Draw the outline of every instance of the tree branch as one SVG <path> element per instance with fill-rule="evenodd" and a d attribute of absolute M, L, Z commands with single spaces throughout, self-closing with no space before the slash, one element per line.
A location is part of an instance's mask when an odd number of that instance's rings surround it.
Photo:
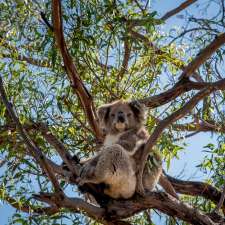
<path fill-rule="evenodd" d="M 219 48 L 225 43 L 225 33 L 222 33 L 213 40 L 207 47 L 200 51 L 193 61 L 186 66 L 181 75 L 180 78 L 188 77 L 192 75 L 209 57 Z"/>
<path fill-rule="evenodd" d="M 42 168 L 46 173 L 51 181 L 54 187 L 56 192 L 59 193 L 63 194 L 63 193 L 59 184 L 56 178 L 48 164 L 46 160 L 46 158 L 42 152 L 35 144 L 30 138 L 28 134 L 24 128 L 23 127 L 15 113 L 11 103 L 8 100 L 4 89 L 2 77 L 0 75 L 0 93 L 2 101 L 6 108 L 10 116 L 16 125 L 17 128 L 27 147 L 31 155 L 35 158 Z"/>
<path fill-rule="evenodd" d="M 158 209 L 160 211 L 166 214 L 174 217 L 175 215 L 179 219 L 188 222 L 192 224 L 210 225 L 214 225 L 214 222 L 206 215 L 188 205 L 184 203 L 179 201 L 171 196 L 165 193 L 159 192 L 150 192 L 143 198 L 137 196 L 133 200 L 114 201 L 108 205 L 107 211 L 111 219 L 121 219 L 129 217 L 134 214 L 150 208 Z"/>
<path fill-rule="evenodd" d="M 210 83 L 202 82 L 193 82 L 186 78 L 184 78 L 178 82 L 170 89 L 160 94 L 142 99 L 137 100 L 139 101 L 144 104 L 145 104 L 146 107 L 153 108 L 164 105 L 165 104 L 175 99 L 182 94 L 192 90 L 200 90 L 209 86 L 210 86 Z"/>
<path fill-rule="evenodd" d="M 2 57 L 4 58 L 8 58 L 17 60 L 22 61 L 24 61 L 32 65 L 40 67 L 49 68 L 51 67 L 51 65 L 48 61 L 40 60 L 35 59 L 21 55 L 16 54 L 18 55 L 13 54 L 15 55 L 9 54 L 4 54 L 3 52 Z"/>
<path fill-rule="evenodd" d="M 46 203 L 52 205 L 56 205 L 60 208 L 65 208 L 70 210 L 73 212 L 77 212 L 84 211 L 84 213 L 88 215 L 91 218 L 95 219 L 95 220 L 103 222 L 103 217 L 105 213 L 105 210 L 96 206 L 90 204 L 79 198 L 70 198 L 66 196 L 64 198 L 60 199 L 59 199 L 57 195 L 48 193 L 41 193 L 38 195 L 33 195 L 35 199 Z"/>
<path fill-rule="evenodd" d="M 221 195 L 218 203 L 215 209 L 214 210 L 215 213 L 219 212 L 220 208 L 223 207 L 225 213 L 225 201 L 224 203 L 225 197 L 225 185 L 224 183 L 223 191 Z"/>
<path fill-rule="evenodd" d="M 50 131 L 47 126 L 43 123 L 38 123 L 37 125 L 39 130 L 40 130 L 43 136 L 49 144 L 50 143 L 56 149 L 62 159 L 66 164 L 69 169 L 75 178 L 76 177 L 77 177 L 79 173 L 79 168 L 77 165 L 78 161 L 76 164 L 75 161 L 71 158 L 73 158 L 71 154 L 67 150 L 63 144 L 63 143 L 58 140 Z"/>
<path fill-rule="evenodd" d="M 183 194 L 195 196 L 201 196 L 214 202 L 218 204 L 222 196 L 221 192 L 211 185 L 203 182 L 193 181 L 185 181 L 166 175 L 168 179 L 172 184 L 176 192 Z M 223 204 L 224 210 L 225 208 L 225 201 Z"/>
<path fill-rule="evenodd" d="M 176 8 L 168 12 L 163 16 L 159 19 L 166 21 L 164 20 L 166 20 L 171 17 L 180 12 L 189 6 L 197 1 L 198 0 L 187 0 L 184 2 Z"/>
<path fill-rule="evenodd" d="M 118 74 L 119 81 L 120 80 L 121 80 L 125 72 L 127 71 L 128 65 L 129 60 L 131 51 L 131 47 L 129 43 L 129 41 L 125 36 L 124 45 L 124 55 L 122 65 L 120 70 Z"/>
<path fill-rule="evenodd" d="M 157 140 L 161 135 L 164 129 L 171 124 L 179 119 L 183 117 L 195 107 L 197 103 L 201 100 L 206 96 L 210 95 L 213 91 L 218 90 L 224 90 L 225 88 L 225 79 L 222 80 L 217 82 L 213 83 L 206 88 L 205 88 L 198 93 L 181 108 L 160 122 L 155 129 L 149 138 L 146 144 L 142 154 L 140 167 L 138 168 L 137 183 L 138 183 L 137 190 L 140 194 L 144 195 L 144 191 L 142 183 L 142 176 L 144 169 L 145 164 L 149 153 L 152 149 L 152 147 L 156 144 Z"/>
<path fill-rule="evenodd" d="M 172 57 L 166 52 L 157 47 L 151 42 L 149 40 L 147 37 L 131 29 L 129 29 L 129 31 L 132 37 L 137 39 L 142 42 L 147 46 L 153 49 L 155 54 L 160 55 L 168 55 L 170 59 L 170 61 L 173 65 L 182 70 L 186 69 L 185 68 L 184 64 L 185 64 L 182 60 Z M 193 76 L 198 82 L 203 82 L 203 80 L 200 75 L 196 72 L 195 73 L 194 71 Z"/>
<path fill-rule="evenodd" d="M 27 213 L 43 214 L 48 215 L 52 215 L 58 212 L 60 210 L 56 207 L 49 207 L 41 208 L 31 205 L 30 205 L 26 203 L 21 203 L 19 202 L 15 199 L 9 196 L 8 194 L 4 193 L 4 198 L 1 199 L 6 202 L 14 208 L 20 211 Z"/>
<path fill-rule="evenodd" d="M 99 128 L 97 121 L 95 110 L 93 102 L 92 97 L 84 85 L 78 74 L 78 72 L 76 68 L 68 51 L 65 41 L 63 33 L 63 28 L 61 10 L 61 5 L 60 0 L 52 0 L 53 25 L 55 37 L 56 37 L 57 45 L 61 52 L 66 70 L 70 80 L 72 88 L 79 98 L 82 106 L 85 112 L 88 119 L 89 123 L 95 134 L 98 141 L 102 141 L 102 135 Z"/>

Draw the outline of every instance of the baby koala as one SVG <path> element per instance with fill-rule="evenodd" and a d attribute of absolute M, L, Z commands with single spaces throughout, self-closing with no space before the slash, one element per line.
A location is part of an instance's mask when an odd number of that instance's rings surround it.
<path fill-rule="evenodd" d="M 99 153 L 93 158 L 84 164 L 80 172 L 79 185 L 83 185 L 85 183 L 93 183 L 97 184 L 104 183 L 106 187 L 103 192 L 113 198 L 124 198 L 126 199 L 132 197 L 136 189 L 136 175 L 138 163 L 145 144 L 149 136 L 144 127 L 145 117 L 145 107 L 136 101 L 130 102 L 120 100 L 112 103 L 101 106 L 98 110 L 99 124 L 105 135 L 104 144 Z M 162 172 L 161 159 L 155 152 L 150 156 L 151 160 L 146 165 L 143 176 L 143 182 L 145 189 L 152 190 L 158 181 Z"/>

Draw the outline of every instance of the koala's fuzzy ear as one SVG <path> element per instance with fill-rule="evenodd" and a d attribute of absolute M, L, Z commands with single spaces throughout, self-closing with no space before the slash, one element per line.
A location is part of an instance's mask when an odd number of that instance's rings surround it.
<path fill-rule="evenodd" d="M 146 108 L 144 104 L 142 104 L 138 101 L 131 101 L 129 104 L 129 105 L 135 116 L 137 118 L 141 121 L 144 121 L 146 116 Z"/>
<path fill-rule="evenodd" d="M 97 113 L 97 117 L 98 115 L 99 122 L 103 122 L 108 118 L 110 110 L 110 106 L 111 105 L 108 104 L 104 105 L 98 108 Z"/>

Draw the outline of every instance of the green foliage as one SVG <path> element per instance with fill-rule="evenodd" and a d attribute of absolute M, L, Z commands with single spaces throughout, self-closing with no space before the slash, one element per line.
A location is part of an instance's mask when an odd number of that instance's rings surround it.
<path fill-rule="evenodd" d="M 87 1 L 79 0 L 67 0 L 62 2 L 64 33 L 68 48 L 79 74 L 85 85 L 92 95 L 96 106 L 119 98 L 130 99 L 139 99 L 155 95 L 170 88 L 178 78 L 181 72 L 180 68 L 193 58 L 198 51 L 209 43 L 216 34 L 220 33 L 224 25 L 216 19 L 204 21 L 196 20 L 191 20 L 199 29 L 190 34 L 191 40 L 180 43 L 173 40 L 174 32 L 177 37 L 183 31 L 182 27 L 163 32 L 164 21 L 160 20 L 157 12 L 148 7 L 143 10 L 133 1 L 91 0 Z M 30 136 L 46 155 L 57 163 L 62 163 L 55 150 L 45 141 L 40 133 L 32 128 L 32 122 L 44 122 L 48 124 L 52 133 L 58 137 L 72 154 L 76 154 L 81 157 L 91 156 L 95 149 L 96 143 L 77 97 L 72 89 L 63 64 L 62 58 L 58 50 L 53 33 L 40 17 L 42 11 L 51 25 L 51 1 L 6 0 L 0 2 L 1 13 L 0 18 L 0 68 L 8 98 L 15 108 L 21 122 L 27 129 Z M 33 193 L 51 190 L 51 185 L 31 156 L 27 155 L 27 150 L 20 136 L 1 101 L 0 102 L 0 159 L 5 159 L 7 163 L 0 168 L 0 198 L 6 202 L 6 196 L 10 196 L 20 203 L 39 205 L 31 199 Z M 218 131 L 218 146 L 206 145 L 208 155 L 199 166 L 204 172 L 210 172 L 209 182 L 219 187 L 223 184 L 225 157 L 224 135 Z M 98 224 L 82 216 L 64 211 L 51 217 L 26 215 L 16 212 L 11 219 L 10 224 L 69 224 Z M 187 123 L 196 119 L 196 115 L 207 121 L 214 121 L 218 124 L 224 123 L 224 92 L 219 92 L 213 99 L 207 98 L 202 108 L 200 103 L 192 113 L 178 122 Z M 157 147 L 162 153 L 168 170 L 174 157 L 179 158 L 179 153 L 184 150 L 184 143 L 174 141 L 175 137 L 180 137 L 181 131 L 168 127 L 158 141 Z M 162 119 L 180 108 L 195 92 L 189 92 L 166 105 L 150 111 L 147 124 L 150 134 L 158 123 L 154 117 Z M 221 66 L 224 61 L 224 49 L 220 49 L 200 70 L 208 82 L 214 81 L 220 76 Z M 140 33 L 162 50 L 161 54 L 131 35 L 129 31 L 131 23 L 135 24 L 133 30 Z M 128 67 L 119 77 L 123 62 L 125 41 L 129 42 L 130 52 Z M 209 212 L 212 207 L 211 203 L 205 202 L 201 199 L 194 198 L 187 201 L 194 202 L 205 211 Z M 130 219 L 136 224 L 149 224 L 146 215 L 140 214 Z M 66 192 L 78 195 L 77 189 L 60 180 L 60 184 Z M 174 220 L 170 218 L 167 224 L 175 224 Z M 148 1 L 140 1 L 143 7 Z"/>

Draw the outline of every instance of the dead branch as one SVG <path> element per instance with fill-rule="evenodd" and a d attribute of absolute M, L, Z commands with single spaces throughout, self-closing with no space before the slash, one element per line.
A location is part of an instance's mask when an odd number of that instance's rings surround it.
<path fill-rule="evenodd" d="M 64 37 L 63 32 L 63 27 L 61 9 L 61 4 L 59 0 L 53 0 L 52 3 L 53 23 L 54 33 L 57 43 L 57 45 L 60 50 L 61 54 L 63 58 L 65 68 L 71 82 L 71 85 L 75 93 L 76 93 L 80 100 L 82 106 L 85 112 L 88 119 L 90 125 L 94 132 L 96 136 L 97 140 L 102 141 L 102 136 L 98 125 L 94 106 L 93 102 L 92 97 L 85 86 L 80 78 L 77 70 L 68 51 Z"/>
<path fill-rule="evenodd" d="M 168 12 L 163 16 L 159 19 L 166 21 L 164 20 L 166 20 L 171 17 L 185 9 L 189 6 L 197 1 L 198 0 L 187 0 L 184 2 L 176 8 Z"/>

